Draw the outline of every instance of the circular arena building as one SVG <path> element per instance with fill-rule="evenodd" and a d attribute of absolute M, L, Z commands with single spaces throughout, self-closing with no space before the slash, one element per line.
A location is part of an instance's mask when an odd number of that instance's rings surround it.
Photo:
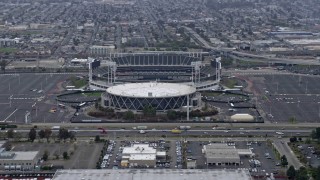
<path fill-rule="evenodd" d="M 149 83 L 130 83 L 118 85 L 110 87 L 106 90 L 106 93 L 102 94 L 101 103 L 104 107 L 112 108 L 119 111 L 126 110 L 130 110 L 138 112 L 141 111 L 146 107 L 151 107 L 155 108 L 159 112 L 174 109 L 178 110 L 188 105 L 188 99 L 189 101 L 189 106 L 193 109 L 199 106 L 201 102 L 201 98 L 200 93 L 197 93 L 195 87 L 182 84 L 168 83 L 163 83 L 151 82 Z"/>

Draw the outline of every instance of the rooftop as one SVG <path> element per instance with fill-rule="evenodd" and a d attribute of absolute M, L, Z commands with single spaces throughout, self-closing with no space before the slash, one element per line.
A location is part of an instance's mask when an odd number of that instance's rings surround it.
<path fill-rule="evenodd" d="M 189 169 L 129 169 L 125 169 L 113 170 L 109 169 L 99 170 L 88 170 L 59 170 L 54 174 L 53 180 L 66 180 L 64 179 L 73 180 L 90 180 L 88 179 L 101 180 L 109 179 L 118 180 L 146 180 L 150 179 L 155 180 L 192 180 L 196 179 L 201 180 L 211 179 L 228 180 L 251 180 L 252 178 L 247 170 L 217 169 L 211 170 Z"/>
<path fill-rule="evenodd" d="M 38 151 L 13 151 L 15 152 L 8 151 L 10 152 L 5 152 L 1 153 L 0 159 L 3 160 L 33 160 L 35 159 L 38 153 Z"/>
<path fill-rule="evenodd" d="M 196 92 L 196 91 L 195 87 L 190 86 L 181 84 L 169 83 L 163 83 L 151 82 L 149 83 L 131 83 L 118 85 L 111 87 L 107 89 L 107 92 L 114 95 L 118 95 L 130 97 L 165 97 L 180 96 L 190 94 Z"/>
<path fill-rule="evenodd" d="M 122 154 L 123 154 L 122 158 L 124 159 L 135 160 L 156 160 L 156 157 L 157 155 L 164 156 L 166 155 L 166 152 L 157 152 L 157 150 L 155 148 L 151 147 L 147 144 L 134 144 L 133 146 L 129 147 L 124 147 Z"/>

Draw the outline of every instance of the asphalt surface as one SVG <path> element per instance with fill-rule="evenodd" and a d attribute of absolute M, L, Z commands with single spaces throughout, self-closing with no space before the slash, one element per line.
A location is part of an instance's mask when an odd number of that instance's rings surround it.
<path fill-rule="evenodd" d="M 49 73 L 41 73 L 43 74 L 35 73 L 36 74 L 28 73 L 23 74 L 1 74 L 0 77 L 1 84 L 0 89 L 0 121 L 5 122 L 25 123 L 25 115 L 27 111 L 31 112 L 31 122 L 53 122 L 57 123 L 66 120 L 70 112 L 66 112 L 69 111 L 64 109 L 59 109 L 54 113 L 49 113 L 50 109 L 57 106 L 57 102 L 55 100 L 56 95 L 62 90 L 58 88 L 58 84 L 60 84 L 70 77 L 76 75 L 72 73 L 57 73 L 53 74 Z"/>
<path fill-rule="evenodd" d="M 320 76 L 312 75 L 295 74 L 284 71 L 278 71 L 271 69 L 254 70 L 248 69 L 250 70 L 239 70 L 235 71 L 227 70 L 223 73 L 227 75 L 234 75 L 246 80 L 253 85 L 250 89 L 254 97 L 258 99 L 257 103 L 258 107 L 261 107 L 267 120 L 271 122 L 288 122 L 290 118 L 296 119 L 294 123 L 299 122 L 319 122 L 320 118 L 320 91 L 319 93 L 320 86 L 319 84 Z"/>
<path fill-rule="evenodd" d="M 293 152 L 290 148 L 285 140 L 281 141 L 282 140 L 275 140 L 274 143 L 274 145 L 282 157 L 282 155 L 285 155 L 288 161 L 289 166 L 290 165 L 292 165 L 296 168 L 294 169 L 298 169 L 302 166 L 303 166 L 297 158 Z"/>

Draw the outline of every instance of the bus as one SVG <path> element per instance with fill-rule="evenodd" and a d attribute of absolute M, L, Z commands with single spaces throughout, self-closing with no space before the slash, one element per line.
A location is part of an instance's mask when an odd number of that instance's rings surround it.
<path fill-rule="evenodd" d="M 75 88 L 75 86 L 66 86 L 67 89 L 71 89 Z"/>
<path fill-rule="evenodd" d="M 65 105 L 60 103 L 61 104 L 58 104 L 59 107 L 64 109 L 65 108 L 67 107 Z"/>

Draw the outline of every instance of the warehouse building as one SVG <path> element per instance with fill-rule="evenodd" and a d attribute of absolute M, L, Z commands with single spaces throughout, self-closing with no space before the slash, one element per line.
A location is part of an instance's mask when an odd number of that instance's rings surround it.
<path fill-rule="evenodd" d="M 231 165 L 236 166 L 240 165 L 240 156 L 247 155 L 252 155 L 252 151 L 249 149 L 236 149 L 235 146 L 230 146 L 226 144 L 218 143 L 216 144 L 212 144 L 204 145 L 202 151 L 205 155 L 206 161 L 208 166 L 213 165 Z"/>
<path fill-rule="evenodd" d="M 151 147 L 147 144 L 135 144 L 129 147 L 124 147 L 122 154 L 122 158 L 121 165 L 125 167 L 129 166 L 130 167 L 156 167 L 156 163 L 157 159 L 165 158 L 166 154 L 166 152 L 158 151 L 153 147 Z"/>
<path fill-rule="evenodd" d="M 235 170 L 231 169 L 216 169 L 212 170 L 194 169 L 121 169 L 115 170 L 107 169 L 99 170 L 93 169 L 87 170 L 72 170 L 58 170 L 55 174 L 52 180 L 90 180 L 88 179 L 95 180 L 129 180 L 188 180 L 203 179 L 232 180 L 252 180 L 252 179 L 248 170 L 240 169 Z"/>
<path fill-rule="evenodd" d="M 0 170 L 11 171 L 25 171 L 34 170 L 35 166 L 36 166 L 37 162 L 38 151 L 25 151 L 27 152 L 21 151 L 14 151 L 16 152 L 10 151 L 5 151 L 5 149 L 4 148 L 0 148 Z"/>

